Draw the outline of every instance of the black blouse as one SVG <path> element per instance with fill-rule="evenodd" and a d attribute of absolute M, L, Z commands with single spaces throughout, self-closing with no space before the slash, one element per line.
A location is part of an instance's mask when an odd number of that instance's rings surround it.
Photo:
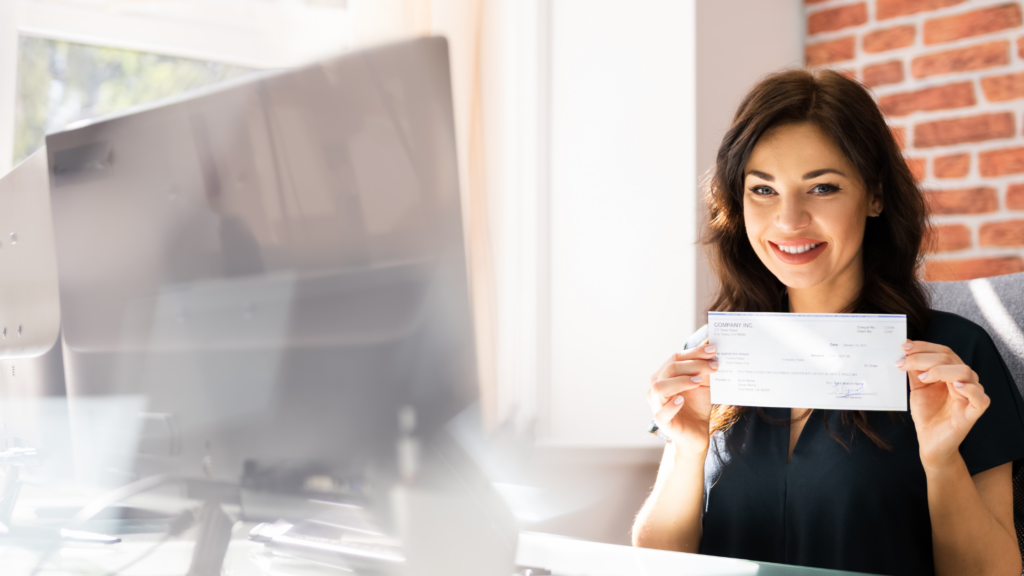
<path fill-rule="evenodd" d="M 893 446 L 890 452 L 878 447 L 862 433 L 842 424 L 840 411 L 813 411 L 801 434 L 788 464 L 789 427 L 770 423 L 750 409 L 727 433 L 714 435 L 705 466 L 705 506 L 700 553 L 769 562 L 892 575 L 930 575 L 934 573 L 931 532 L 924 471 L 920 461 L 916 432 L 909 412 L 869 412 L 869 424 Z M 955 314 L 933 311 L 926 341 L 946 345 L 975 371 L 992 402 L 958 448 L 971 475 L 1024 458 L 1024 402 L 992 340 L 981 327 Z M 790 418 L 790 409 L 765 408 L 767 416 L 782 420 Z M 842 435 L 846 448 L 829 435 L 829 429 Z"/>

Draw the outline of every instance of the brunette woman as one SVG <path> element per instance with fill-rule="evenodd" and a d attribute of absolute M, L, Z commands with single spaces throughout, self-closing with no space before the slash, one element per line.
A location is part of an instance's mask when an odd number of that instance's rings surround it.
<path fill-rule="evenodd" d="M 898 366 L 908 374 L 909 413 L 892 413 L 711 406 L 709 377 L 718 367 L 703 328 L 653 375 L 648 395 L 657 426 L 669 437 L 654 489 L 636 519 L 632 541 L 639 546 L 879 574 L 960 576 L 1021 574 L 1021 558 L 1013 523 L 1011 466 L 1024 457 L 1024 403 L 993 342 L 981 327 L 958 316 L 931 310 L 917 275 L 926 225 L 926 204 L 878 107 L 864 87 L 834 72 L 790 70 L 764 78 L 743 100 L 720 147 L 707 194 L 710 224 L 706 240 L 721 286 L 712 310 L 811 313 L 886 313 L 907 315 L 909 338 Z"/>

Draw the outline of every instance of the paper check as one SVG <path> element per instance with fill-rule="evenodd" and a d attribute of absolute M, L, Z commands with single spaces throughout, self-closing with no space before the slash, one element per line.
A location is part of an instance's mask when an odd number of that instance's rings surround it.
<path fill-rule="evenodd" d="M 746 406 L 858 410 L 907 410 L 907 376 L 895 364 L 905 353 L 900 346 L 906 341 L 906 317 L 901 315 L 756 313 L 709 312 L 709 343 L 717 348 L 718 371 L 710 376 L 712 403 Z"/>

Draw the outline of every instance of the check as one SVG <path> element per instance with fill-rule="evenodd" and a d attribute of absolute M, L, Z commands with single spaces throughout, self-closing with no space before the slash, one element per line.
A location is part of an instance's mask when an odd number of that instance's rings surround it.
<path fill-rule="evenodd" d="M 896 361 L 906 355 L 900 346 L 906 341 L 906 317 L 902 315 L 759 313 L 708 312 L 709 343 L 717 348 L 716 358 L 720 367 L 710 378 L 712 403 L 745 406 L 859 410 L 907 410 L 907 374 L 896 367 Z"/>

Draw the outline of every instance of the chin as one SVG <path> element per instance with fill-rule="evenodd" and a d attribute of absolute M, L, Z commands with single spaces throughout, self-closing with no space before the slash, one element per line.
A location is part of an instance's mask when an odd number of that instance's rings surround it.
<path fill-rule="evenodd" d="M 788 288 L 795 289 L 803 289 L 812 288 L 818 285 L 824 281 L 824 276 L 819 274 L 801 274 L 788 271 L 781 273 L 777 270 L 770 270 L 778 280 Z"/>

